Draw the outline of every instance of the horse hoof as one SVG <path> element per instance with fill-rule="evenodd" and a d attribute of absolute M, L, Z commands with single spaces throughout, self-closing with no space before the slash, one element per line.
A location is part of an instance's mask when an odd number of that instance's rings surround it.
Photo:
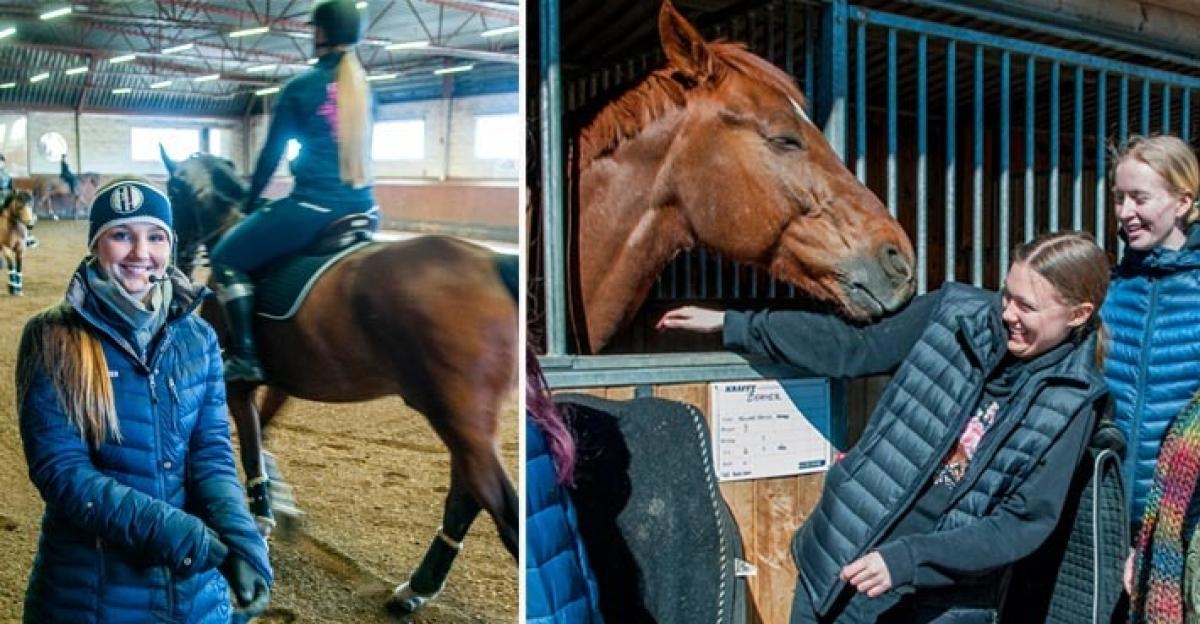
<path fill-rule="evenodd" d="M 439 596 L 444 586 L 433 592 L 425 594 L 419 593 L 412 589 L 407 581 L 397 587 L 387 602 L 387 607 L 390 612 L 399 615 L 406 615 L 415 613 Z"/>
<path fill-rule="evenodd" d="M 289 542 L 293 541 L 300 532 L 303 526 L 305 513 L 301 510 L 283 503 L 276 502 L 272 510 L 276 514 L 278 535 L 282 539 Z"/>

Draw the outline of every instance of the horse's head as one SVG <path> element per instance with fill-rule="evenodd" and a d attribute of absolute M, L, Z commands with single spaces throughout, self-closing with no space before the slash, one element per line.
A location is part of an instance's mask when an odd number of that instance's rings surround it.
<path fill-rule="evenodd" d="M 190 257 L 201 244 L 213 244 L 215 238 L 240 217 L 239 207 L 245 193 L 245 188 L 231 161 L 205 153 L 196 153 L 181 161 L 173 161 L 160 146 L 161 157 L 169 173 L 167 185 L 168 196 L 173 208 L 175 229 L 178 239 L 178 250 L 181 257 Z"/>
<path fill-rule="evenodd" d="M 15 190 L 7 198 L 3 207 L 3 212 L 10 214 L 14 218 L 31 230 L 36 223 L 36 215 L 34 209 L 33 197 L 28 191 L 22 190 Z"/>
<path fill-rule="evenodd" d="M 663 236 L 662 221 L 672 224 L 677 247 L 704 246 L 736 261 L 758 265 L 820 299 L 832 302 L 849 318 L 868 319 L 900 307 L 914 292 L 914 255 L 909 238 L 877 198 L 850 173 L 805 111 L 805 99 L 789 75 L 735 43 L 709 42 L 666 1 L 659 14 L 659 30 L 668 63 L 598 115 L 581 136 L 580 165 L 583 178 L 592 172 L 592 187 L 580 189 L 581 202 L 613 202 L 636 195 L 648 210 L 630 218 L 636 222 L 629 237 Z M 633 178 L 635 170 L 649 177 Z"/>

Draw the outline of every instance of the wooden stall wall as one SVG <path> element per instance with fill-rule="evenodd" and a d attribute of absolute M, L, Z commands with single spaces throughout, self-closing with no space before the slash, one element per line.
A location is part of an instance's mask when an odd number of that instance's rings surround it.
<path fill-rule="evenodd" d="M 820 497 L 824 482 L 824 472 L 800 476 L 727 482 L 720 483 L 720 490 L 739 527 L 746 559 L 758 572 L 747 579 L 749 622 L 760 624 L 784 624 L 788 622 L 797 574 L 790 550 L 791 540 L 795 532 L 808 518 Z M 856 439 L 887 378 L 869 378 L 851 383 L 847 391 L 850 410 L 850 428 L 852 439 Z M 653 386 L 653 396 L 694 405 L 704 413 L 711 429 L 708 383 L 692 383 Z M 635 388 L 630 386 L 557 390 L 564 392 L 582 392 L 613 400 L 628 400 L 634 398 Z"/>

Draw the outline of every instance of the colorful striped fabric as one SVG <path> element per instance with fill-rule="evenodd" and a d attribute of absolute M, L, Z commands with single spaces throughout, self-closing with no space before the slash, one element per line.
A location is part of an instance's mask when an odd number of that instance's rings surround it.
<path fill-rule="evenodd" d="M 1157 464 L 1153 486 L 1147 498 L 1142 527 L 1137 542 L 1135 580 L 1133 589 L 1131 620 L 1132 624 L 1184 623 L 1184 608 L 1182 590 L 1187 545 L 1184 530 L 1185 515 L 1200 475 L 1200 393 L 1197 393 L 1176 419 L 1163 442 Z"/>

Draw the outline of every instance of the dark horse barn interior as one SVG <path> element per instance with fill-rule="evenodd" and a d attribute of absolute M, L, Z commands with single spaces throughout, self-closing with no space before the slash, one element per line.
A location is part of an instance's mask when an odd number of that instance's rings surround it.
<path fill-rule="evenodd" d="M 1108 195 L 1107 149 L 1129 134 L 1172 132 L 1196 143 L 1200 63 L 1191 27 L 1200 24 L 1200 9 L 1182 1 L 1053 3 L 1040 0 L 956 3 L 934 0 L 844 2 L 681 0 L 673 5 L 708 38 L 739 41 L 795 78 L 808 99 L 808 112 L 855 175 L 871 189 L 903 225 L 916 251 L 918 292 L 930 291 L 949 279 L 995 288 L 1001 283 L 1011 247 L 1042 230 L 1083 229 L 1095 232 L 1114 259 L 1119 252 Z M 741 309 L 819 306 L 763 271 L 730 263 L 706 248 L 680 254 L 662 271 L 641 307 L 597 356 L 588 357 L 587 340 L 581 340 L 577 240 L 595 233 L 578 230 L 578 135 L 603 106 L 664 64 L 655 2 L 543 2 L 528 12 L 528 178 L 529 330 L 540 342 L 550 382 L 557 388 L 581 388 L 613 399 L 649 394 L 690 402 L 709 413 L 709 381 L 796 375 L 721 353 L 719 338 L 656 333 L 654 324 L 664 311 L 685 304 Z M 721 492 L 737 519 L 748 560 L 759 569 L 749 580 L 751 617 L 770 622 L 786 619 L 794 577 L 786 542 L 820 494 L 818 476 L 721 483 Z M 885 379 L 830 384 L 831 413 L 846 416 L 847 430 L 832 436 L 838 445 L 854 441 Z M 559 29 L 539 22 L 557 14 Z"/>

